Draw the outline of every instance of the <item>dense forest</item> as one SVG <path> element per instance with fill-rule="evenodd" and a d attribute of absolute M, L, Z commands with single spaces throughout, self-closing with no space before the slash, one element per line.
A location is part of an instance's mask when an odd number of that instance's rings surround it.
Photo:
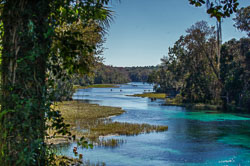
<path fill-rule="evenodd" d="M 92 75 L 76 76 L 74 79 L 74 84 L 80 85 L 85 86 L 83 85 L 98 84 L 119 84 L 131 82 L 147 82 L 149 74 L 153 72 L 153 71 L 157 69 L 158 68 L 154 66 L 136 67 L 116 67 L 100 64 L 94 71 Z"/>
<path fill-rule="evenodd" d="M 235 27 L 242 31 L 247 31 L 247 36 L 238 40 L 232 39 L 222 44 L 218 36 L 220 29 L 209 25 L 204 21 L 198 22 L 186 30 L 186 34 L 182 36 L 175 42 L 174 46 L 169 48 L 168 56 L 164 56 L 161 60 L 161 64 L 158 70 L 151 73 L 148 82 L 157 84 L 155 86 L 156 91 L 177 95 L 175 99 L 179 102 L 188 103 L 204 103 L 222 105 L 227 110 L 249 110 L 250 106 L 250 55 L 249 18 L 250 6 L 239 10 L 236 15 L 235 22 Z"/>
<path fill-rule="evenodd" d="M 99 62 L 98 62 L 95 69 L 91 70 L 88 74 L 78 74 L 76 73 L 69 76 L 63 77 L 60 79 L 55 79 L 53 89 L 50 90 L 53 91 L 54 95 L 54 100 L 58 101 L 65 100 L 71 100 L 72 98 L 73 93 L 75 92 L 74 85 L 86 86 L 96 84 L 122 84 L 130 82 L 148 82 L 149 75 L 154 71 L 155 71 L 159 68 L 155 66 L 135 67 L 116 67 L 104 65 L 103 63 Z"/>
<path fill-rule="evenodd" d="M 58 159 L 51 144 L 47 144 L 46 140 L 53 138 L 57 135 L 62 135 L 76 141 L 75 137 L 69 132 L 69 125 L 65 124 L 60 112 L 52 107 L 61 95 L 59 91 L 66 89 L 68 85 L 72 86 L 72 78 L 91 73 L 99 62 L 98 56 L 101 51 L 107 29 L 112 18 L 112 12 L 109 7 L 109 0 L 6 0 L 0 0 L 0 25 L 1 75 L 0 146 L 0 163 L 4 166 L 33 166 L 56 165 Z M 169 75 L 167 80 L 171 79 L 170 84 L 166 84 L 166 88 L 173 88 L 180 91 L 185 101 L 206 102 L 214 102 L 227 100 L 226 104 L 233 104 L 237 106 L 249 107 L 249 44 L 248 39 L 234 40 L 224 44 L 221 48 L 221 60 L 215 57 L 215 37 L 212 29 L 200 23 L 192 27 L 187 31 L 187 35 L 180 38 L 173 49 L 169 60 L 158 69 Z M 239 4 L 237 0 L 225 0 L 218 4 L 216 0 L 206 2 L 209 6 L 207 13 L 219 21 L 224 17 L 228 17 L 236 11 Z M 126 73 L 124 78 L 118 81 L 145 81 L 151 67 L 145 69 L 137 68 L 114 69 L 117 73 L 122 72 Z M 108 78 L 102 78 L 101 72 L 96 72 L 96 82 L 102 83 L 106 82 L 113 83 L 116 76 Z M 192 5 L 197 7 L 206 5 L 204 0 L 186 0 Z M 240 29 L 250 31 L 245 25 L 244 20 L 238 19 L 236 25 Z M 77 143 L 84 147 L 92 146 L 82 137 Z M 160 81 L 153 81 L 163 88 L 161 84 L 164 77 L 159 76 Z M 110 73 L 112 67 L 107 67 L 101 71 Z M 55 132 L 51 137 L 47 130 L 54 130 Z M 71 165 L 61 162 L 57 165 Z M 188 55 L 183 58 L 183 54 Z M 246 25 L 249 26 L 249 20 Z M 183 73 L 182 66 L 185 70 Z"/>

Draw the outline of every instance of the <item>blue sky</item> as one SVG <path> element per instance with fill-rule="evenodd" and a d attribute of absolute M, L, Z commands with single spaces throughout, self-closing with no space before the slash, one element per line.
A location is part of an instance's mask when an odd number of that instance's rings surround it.
<path fill-rule="evenodd" d="M 148 66 L 160 64 L 160 58 L 167 54 L 169 47 L 172 47 L 176 40 L 178 40 L 180 36 L 186 34 L 185 30 L 198 21 L 205 20 L 211 25 L 217 24 L 215 18 L 210 18 L 206 11 L 205 7 L 199 8 L 194 7 L 189 4 L 188 0 L 121 0 L 121 3 L 112 3 L 111 8 L 114 12 L 114 22 L 112 23 L 108 33 L 106 43 L 104 44 L 105 50 L 102 56 L 105 57 L 104 64 L 116 66 Z M 233 27 L 234 22 L 231 17 L 223 20 L 222 27 L 222 32 L 223 42 L 234 38 L 238 39 L 247 34 L 240 32 Z M 250 0 L 239 0 L 241 7 L 250 5 Z"/>

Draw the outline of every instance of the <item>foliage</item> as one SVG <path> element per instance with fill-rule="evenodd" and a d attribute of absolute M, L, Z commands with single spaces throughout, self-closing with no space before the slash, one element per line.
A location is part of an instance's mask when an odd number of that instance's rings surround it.
<path fill-rule="evenodd" d="M 2 38 L 2 44 L 3 48 L 2 53 L 2 77 L 1 106 L 0 128 L 1 132 L 0 139 L 0 161 L 2 165 L 34 165 L 45 164 L 45 158 L 44 158 L 46 150 L 43 140 L 45 135 L 44 131 L 45 127 L 44 120 L 45 111 L 48 107 L 45 88 L 45 74 L 44 70 L 46 65 L 46 60 L 48 51 L 47 47 L 50 43 L 50 39 L 43 35 L 43 34 L 47 32 L 48 22 L 45 21 L 48 16 L 49 10 L 48 6 L 49 2 L 34 2 L 20 1 L 16 2 L 12 1 L 6 1 L 2 7 L 1 22 L 2 20 L 4 32 Z M 35 10 L 39 6 L 45 10 L 39 11 Z M 36 26 L 38 22 L 40 25 Z"/>
<path fill-rule="evenodd" d="M 148 77 L 151 72 L 152 71 L 156 69 L 158 67 L 152 66 L 147 66 L 143 67 L 126 67 L 125 70 L 128 71 L 129 77 L 132 82 L 146 82 L 148 79 Z"/>
<path fill-rule="evenodd" d="M 202 5 L 206 4 L 208 9 L 207 8 L 207 12 L 211 17 L 215 17 L 220 23 L 221 19 L 221 18 L 230 17 L 230 15 L 237 11 L 238 4 L 239 6 L 238 0 L 205 0 L 189 0 L 190 4 L 195 6 L 198 7 L 202 6 Z"/>
<path fill-rule="evenodd" d="M 74 80 L 74 84 L 82 85 L 82 86 L 94 84 L 118 84 L 132 82 L 147 82 L 149 74 L 158 67 L 151 66 L 139 67 L 118 67 L 108 66 L 101 64 L 95 69 L 95 70 L 93 75 L 89 76 L 84 76 L 78 77 Z"/>
<path fill-rule="evenodd" d="M 238 41 L 233 39 L 223 44 L 221 50 L 220 49 L 221 56 L 218 63 L 218 57 L 216 53 L 217 48 L 216 41 L 216 34 L 213 27 L 209 27 L 206 22 L 198 22 L 186 31 L 187 35 L 181 37 L 169 51 L 168 57 L 164 57 L 161 59 L 162 63 L 159 69 L 150 75 L 150 82 L 156 83 L 155 90 L 167 93 L 169 97 L 176 97 L 173 99 L 168 99 L 168 102 L 176 104 L 185 103 L 197 103 L 214 104 L 224 106 L 224 109 L 239 110 L 249 110 L 250 92 L 249 78 L 250 64 L 249 57 L 250 43 L 249 38 L 243 38 Z"/>
<path fill-rule="evenodd" d="M 51 70 L 48 71 L 48 76 L 49 80 L 55 80 L 54 85 L 51 90 L 55 92 L 55 101 L 64 100 L 69 100 L 74 93 L 73 86 L 74 78 L 81 76 L 88 78 L 87 75 L 84 74 L 92 72 L 97 63 L 99 63 L 100 58 L 95 56 L 103 51 L 101 46 L 104 41 L 103 38 L 103 28 L 96 23 L 90 21 L 84 25 L 81 21 L 77 21 L 79 22 L 68 25 L 64 25 L 56 28 L 55 36 L 53 41 L 51 50 L 50 55 Z"/>
<path fill-rule="evenodd" d="M 107 7 L 109 0 L 55 0 L 51 1 L 47 0 L 40 1 L 28 0 L 1 0 L 0 3 L 2 34 L 1 38 L 2 44 L 1 86 L 0 137 L 0 164 L 5 165 L 49 165 L 54 159 L 47 146 L 44 141 L 47 129 L 52 128 L 56 129 L 58 134 L 70 135 L 67 129 L 69 126 L 64 123 L 60 113 L 50 107 L 54 100 L 61 100 L 56 97 L 55 89 L 59 89 L 65 80 L 71 80 L 68 74 L 77 73 L 87 73 L 92 70 L 96 60 L 93 55 L 97 53 L 99 44 L 102 43 L 102 34 L 109 23 L 111 12 Z M 215 15 L 212 4 L 210 8 L 211 16 L 227 16 L 234 11 L 237 6 L 237 0 L 231 1 L 222 2 L 225 6 L 225 13 L 219 14 L 220 8 L 215 8 Z M 57 79 L 59 83 L 55 82 Z"/>
<path fill-rule="evenodd" d="M 50 107 L 54 100 L 58 100 L 56 97 L 55 85 L 60 88 L 59 84 L 56 85 L 55 80 L 63 81 L 68 78 L 68 74 L 75 72 L 82 73 L 86 73 L 90 71 L 96 60 L 93 56 L 97 50 L 97 45 L 101 43 L 102 39 L 102 35 L 110 17 L 110 12 L 106 6 L 109 0 L 88 0 L 76 1 L 72 0 L 44 1 L 38 1 L 24 0 L 16 1 L 8 0 L 6 1 L 1 1 L 1 20 L 3 24 L 3 29 L 1 38 L 3 47 L 2 54 L 2 84 L 0 120 L 0 161 L 2 165 L 49 165 L 54 159 L 44 140 L 48 128 L 56 129 L 58 134 L 69 135 L 68 128 L 69 126 L 64 123 L 60 113 Z"/>
<path fill-rule="evenodd" d="M 236 17 L 234 19 L 235 23 L 234 26 L 238 29 L 242 31 L 246 31 L 248 35 L 249 38 L 250 36 L 250 6 L 245 7 L 244 9 L 244 7 L 238 10 L 236 14 Z"/>
<path fill-rule="evenodd" d="M 250 68 L 250 39 L 248 38 L 243 38 L 238 41 L 234 39 L 231 40 L 223 44 L 221 51 L 222 58 L 221 61 L 221 77 L 224 87 L 223 85 L 222 98 L 223 96 L 225 106 L 230 104 L 231 105 L 235 105 L 233 106 L 244 108 L 249 110 L 250 106 L 250 72 L 249 74 Z"/>
<path fill-rule="evenodd" d="M 129 82 L 128 75 L 128 73 L 124 70 L 119 68 L 115 68 L 111 66 L 106 66 L 101 64 L 96 70 L 95 72 L 94 79 L 94 84 L 116 84 Z"/>
<path fill-rule="evenodd" d="M 218 99 L 218 93 L 219 93 L 217 88 L 218 80 L 216 76 L 219 73 L 216 67 L 216 37 L 214 27 L 209 27 L 207 23 L 203 21 L 198 22 L 186 31 L 188 35 L 181 36 L 179 40 L 175 43 L 174 47 L 169 48 L 169 52 L 168 57 L 164 57 L 161 59 L 162 63 L 159 70 L 157 71 L 155 76 L 156 90 L 167 93 L 170 96 L 175 96 L 179 91 L 183 98 L 183 102 L 195 102 L 193 103 L 202 102 L 211 102 L 212 99 Z"/>

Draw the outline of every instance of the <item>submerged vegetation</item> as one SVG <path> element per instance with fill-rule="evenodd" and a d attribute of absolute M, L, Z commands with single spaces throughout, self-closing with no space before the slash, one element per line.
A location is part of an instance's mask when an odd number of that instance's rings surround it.
<path fill-rule="evenodd" d="M 70 124 L 70 129 L 71 133 L 75 135 L 79 138 L 83 136 L 87 139 L 95 144 L 102 146 L 107 146 L 114 147 L 119 145 L 119 143 L 123 143 L 123 141 L 118 139 L 103 139 L 102 140 L 103 136 L 116 135 L 136 135 L 144 133 L 155 132 L 160 132 L 165 131 L 169 128 L 166 126 L 161 126 L 145 124 L 133 124 L 129 123 L 113 122 L 109 117 L 121 114 L 125 112 L 120 108 L 114 107 L 101 106 L 94 104 L 90 104 L 84 103 L 80 101 L 65 101 L 61 103 L 57 103 L 56 108 L 59 109 L 66 123 Z M 49 140 L 55 143 L 63 143 L 67 141 L 67 138 L 61 137 L 63 136 L 58 136 L 55 140 Z"/>

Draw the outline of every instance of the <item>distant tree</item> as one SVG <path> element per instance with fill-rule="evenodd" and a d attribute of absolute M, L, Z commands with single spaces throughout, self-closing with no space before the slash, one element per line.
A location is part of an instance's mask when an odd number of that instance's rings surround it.
<path fill-rule="evenodd" d="M 236 14 L 236 17 L 233 19 L 235 22 L 234 26 L 238 29 L 242 31 L 245 31 L 247 34 L 249 38 L 250 36 L 250 6 L 246 7 L 244 7 L 238 10 Z"/>
<path fill-rule="evenodd" d="M 150 73 L 158 67 L 153 66 L 137 67 L 117 67 L 109 66 L 102 64 L 98 64 L 94 72 L 93 77 L 94 81 L 91 83 L 100 84 L 118 84 L 132 82 L 147 82 L 148 78 Z M 78 80 L 82 80 L 80 81 L 84 83 L 84 79 L 88 80 L 89 78 L 85 76 L 81 76 Z M 75 82 L 81 82 L 77 81 L 75 80 Z"/>

